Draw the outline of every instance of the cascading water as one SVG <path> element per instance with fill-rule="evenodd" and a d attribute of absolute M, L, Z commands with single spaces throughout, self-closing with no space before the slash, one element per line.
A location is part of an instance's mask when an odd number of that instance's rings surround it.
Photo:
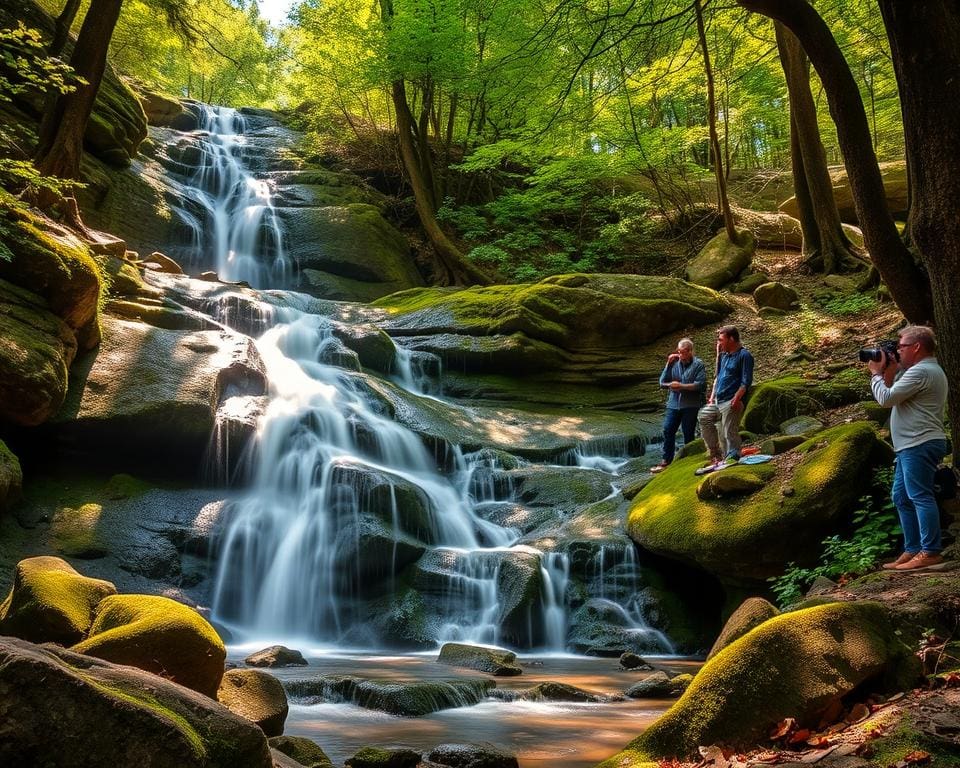
<path fill-rule="evenodd" d="M 257 321 L 264 331 L 257 343 L 270 383 L 269 402 L 259 422 L 256 449 L 250 463 L 250 489 L 228 509 L 218 543 L 218 568 L 213 598 L 214 616 L 244 638 L 304 638 L 316 641 L 367 647 L 384 644 L 384 621 L 414 624 L 424 637 L 436 642 L 452 640 L 564 651 L 569 619 L 570 558 L 564 552 L 544 552 L 523 543 L 520 530 L 493 522 L 483 514 L 486 507 L 516 501 L 511 483 L 492 479 L 505 470 L 487 451 L 466 455 L 454 447 L 439 462 L 415 433 L 398 424 L 362 376 L 336 364 L 342 348 L 329 319 L 310 313 L 295 298 Z M 244 167 L 243 117 L 232 110 L 203 106 L 202 159 L 195 174 L 192 195 L 204 213 L 196 220 L 196 260 L 212 262 L 221 277 L 265 287 L 287 286 L 293 268 L 284 255 L 282 232 L 266 185 Z M 397 348 L 395 384 L 422 397 L 439 397 L 439 361 L 435 357 Z M 600 597 L 623 610 L 625 625 L 645 630 L 641 614 L 625 605 L 620 592 Z M 569 466 L 615 468 L 622 462 L 592 458 L 586 446 L 570 457 Z"/>
<path fill-rule="evenodd" d="M 246 122 L 242 114 L 230 108 L 198 104 L 200 128 L 194 135 L 198 142 L 199 160 L 185 190 L 189 204 L 178 211 L 192 233 L 192 251 L 200 256 L 199 263 L 206 268 L 212 267 L 223 280 L 246 282 L 256 288 L 290 286 L 294 266 L 284 252 L 282 230 L 272 199 L 269 181 L 257 178 L 247 167 L 245 131 Z"/>

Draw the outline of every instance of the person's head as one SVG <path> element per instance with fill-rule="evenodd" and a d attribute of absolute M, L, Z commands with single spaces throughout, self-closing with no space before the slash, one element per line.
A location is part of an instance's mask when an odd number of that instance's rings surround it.
<path fill-rule="evenodd" d="M 718 329 L 717 334 L 718 344 L 723 352 L 731 353 L 736 351 L 740 345 L 740 334 L 738 328 L 732 325 L 725 325 Z"/>
<path fill-rule="evenodd" d="M 934 355 L 936 348 L 935 332 L 928 326 L 911 325 L 905 327 L 899 331 L 898 351 L 900 356 L 900 367 L 906 369 L 928 356 Z"/>
<path fill-rule="evenodd" d="M 677 345 L 677 352 L 684 363 L 690 362 L 694 355 L 694 345 L 692 340 L 688 338 L 682 338 Z"/>

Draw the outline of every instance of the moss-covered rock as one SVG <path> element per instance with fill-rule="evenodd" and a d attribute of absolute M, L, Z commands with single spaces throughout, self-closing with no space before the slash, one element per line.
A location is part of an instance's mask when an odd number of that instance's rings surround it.
<path fill-rule="evenodd" d="M 642 547 L 659 554 L 696 564 L 727 582 L 760 581 L 780 573 L 787 562 L 812 563 L 818 559 L 821 539 L 842 525 L 869 482 L 872 468 L 886 459 L 888 453 L 869 422 L 855 422 L 830 429 L 802 443 L 788 458 L 755 465 L 734 465 L 718 474 L 730 476 L 725 482 L 743 483 L 759 488 L 751 494 L 717 498 L 701 498 L 702 486 L 719 482 L 710 475 L 700 479 L 693 471 L 705 461 L 704 455 L 677 460 L 653 480 L 635 497 L 628 519 L 627 532 Z"/>
<path fill-rule="evenodd" d="M 345 761 L 346 768 L 416 768 L 420 761 L 420 754 L 408 749 L 385 749 L 377 747 L 368 746 L 360 749 L 350 758 Z"/>
<path fill-rule="evenodd" d="M 99 602 L 88 637 L 71 648 L 76 652 L 118 663 L 134 666 L 168 678 L 183 685 L 215 698 L 223 674 L 226 652 L 222 641 L 210 624 L 193 609 L 165 597 L 140 595 L 114 595 Z"/>
<path fill-rule="evenodd" d="M 504 752 L 491 744 L 442 744 L 435 747 L 427 756 L 430 763 L 453 768 L 518 768 L 517 758 Z"/>
<path fill-rule="evenodd" d="M 702 745 L 722 743 L 736 747 L 752 746 L 767 735 L 771 726 L 788 716 L 814 728 L 822 711 L 867 681 L 876 681 L 877 685 L 896 688 L 915 678 L 918 668 L 910 649 L 901 643 L 891 627 L 885 608 L 876 602 L 841 604 L 835 603 L 786 614 L 770 619 L 720 652 L 702 668 L 680 700 L 663 716 L 620 753 L 601 764 L 604 768 L 638 765 L 663 758 L 685 758 Z"/>
<path fill-rule="evenodd" d="M 301 266 L 300 289 L 322 298 L 369 301 L 394 292 L 423 285 L 423 281 L 416 269 L 407 243 L 402 234 L 386 221 L 376 207 L 361 203 L 342 206 L 280 208 L 279 213 L 286 228 L 286 240 L 290 245 L 288 255 Z"/>
<path fill-rule="evenodd" d="M 277 736 L 267 739 L 270 747 L 288 756 L 305 768 L 334 768 L 333 764 L 322 749 L 309 738 L 294 736 Z"/>
<path fill-rule="evenodd" d="M 98 535 L 101 523 L 102 507 L 99 503 L 88 503 L 75 508 L 65 506 L 57 509 L 51 521 L 51 532 L 57 552 L 66 556 L 84 559 L 93 559 L 104 557 L 108 552 L 107 543 Z"/>
<path fill-rule="evenodd" d="M 0 638 L 0 713 L 4 735 L 0 745 L 0 760 L 7 766 L 57 766 L 61 768 L 86 768 L 90 766 L 150 766 L 154 768 L 183 768 L 188 765 L 209 768 L 271 768 L 272 763 L 265 736 L 255 725 L 237 716 L 208 697 L 138 669 L 116 665 L 48 645 L 39 647 L 13 638 Z"/>
<path fill-rule="evenodd" d="M 553 681 L 545 681 L 524 692 L 521 696 L 522 700 L 537 701 L 551 701 L 593 703 L 608 701 L 607 696 L 567 684 Z"/>
<path fill-rule="evenodd" d="M 34 426 L 48 420 L 64 402 L 68 384 L 68 370 L 76 354 L 76 339 L 69 326 L 51 312 L 39 296 L 0 279 L 0 419 L 25 426 Z"/>
<path fill-rule="evenodd" d="M 743 426 L 751 431 L 768 434 L 778 431 L 781 423 L 791 418 L 802 415 L 814 415 L 825 409 L 857 402 L 869 397 L 869 381 L 860 371 L 850 369 L 824 380 L 811 380 L 792 375 L 764 382 L 757 386 L 751 394 L 743 418 Z"/>
<path fill-rule="evenodd" d="M 795 448 L 807 440 L 809 437 L 802 435 L 776 435 L 766 439 L 760 445 L 760 453 L 767 455 L 779 455 Z"/>
<path fill-rule="evenodd" d="M 458 643 L 445 643 L 441 648 L 437 661 L 440 663 L 477 670 L 497 676 L 513 676 L 522 674 L 522 669 L 516 662 L 516 654 L 508 650 L 469 645 Z"/>
<path fill-rule="evenodd" d="M 692 283 L 714 289 L 719 289 L 731 282 L 745 269 L 750 265 L 755 249 L 755 238 L 748 230 L 739 230 L 737 242 L 732 242 L 724 229 L 713 237 L 687 265 L 685 272 L 685 279 Z"/>
<path fill-rule="evenodd" d="M 255 723 L 268 737 L 279 736 L 283 733 L 284 725 L 289 709 L 285 692 L 281 683 L 270 674 L 259 670 L 241 669 L 231 669 L 224 673 L 216 695 L 217 700 L 233 712 Z"/>
<path fill-rule="evenodd" d="M 39 296 L 46 302 L 48 309 L 65 322 L 74 333 L 79 348 L 85 350 L 93 348 L 100 340 L 99 306 L 104 289 L 101 268 L 88 247 L 71 232 L 50 220 L 14 203 L 6 193 L 0 192 L 0 227 L 4 232 L 4 242 L 13 258 L 7 260 L 0 259 L 0 277 Z"/>
<path fill-rule="evenodd" d="M 375 302 L 394 316 L 385 326 L 392 335 L 418 335 L 452 333 L 479 336 L 523 334 L 530 339 L 546 342 L 567 350 L 626 348 L 648 343 L 667 333 L 689 326 L 715 322 L 729 311 L 731 305 L 716 292 L 671 278 L 634 275 L 559 275 L 532 284 L 488 286 L 458 290 L 454 289 L 424 288 L 392 295 Z"/>
<path fill-rule="evenodd" d="M 0 514 L 11 507 L 20 499 L 22 492 L 22 483 L 23 477 L 21 467 L 17 457 L 0 439 Z"/>
<path fill-rule="evenodd" d="M 693 680 L 693 676 L 688 674 L 673 676 L 673 677 L 662 671 L 656 671 L 632 685 L 625 691 L 625 695 L 630 698 L 643 699 L 659 699 L 676 697 L 682 694 Z"/>
<path fill-rule="evenodd" d="M 117 593 L 114 585 L 106 581 L 84 577 L 65 561 L 56 557 L 43 556 L 22 560 L 16 565 L 13 587 L 0 607 L 0 634 L 11 635 L 36 643 L 51 642 L 67 645 L 77 642 L 86 634 L 93 622 L 95 612 L 102 600 Z"/>
<path fill-rule="evenodd" d="M 773 281 L 759 285 L 753 292 L 753 296 L 758 308 L 771 308 L 788 311 L 799 307 L 799 294 L 791 287 L 779 282 Z"/>
<path fill-rule="evenodd" d="M 758 597 L 751 597 L 744 601 L 729 618 L 706 658 L 708 661 L 733 642 L 764 622 L 780 614 L 779 610 L 765 599 Z"/>

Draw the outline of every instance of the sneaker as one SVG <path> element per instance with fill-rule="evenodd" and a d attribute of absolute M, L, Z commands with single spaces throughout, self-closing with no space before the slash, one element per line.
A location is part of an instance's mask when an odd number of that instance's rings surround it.
<path fill-rule="evenodd" d="M 944 558 L 938 553 L 930 553 L 921 551 L 908 561 L 896 567 L 897 571 L 918 570 L 938 565 L 943 562 Z"/>
<path fill-rule="evenodd" d="M 884 563 L 880 568 L 887 570 L 895 570 L 901 565 L 908 562 L 914 558 L 917 553 L 904 552 L 895 560 L 888 563 Z"/>
<path fill-rule="evenodd" d="M 650 470 L 651 473 L 657 473 L 661 472 L 669 466 L 668 462 L 663 461 L 651 467 Z"/>
<path fill-rule="evenodd" d="M 703 475 L 726 468 L 729 465 L 726 460 L 721 459 L 710 464 L 695 470 L 695 475 Z"/>

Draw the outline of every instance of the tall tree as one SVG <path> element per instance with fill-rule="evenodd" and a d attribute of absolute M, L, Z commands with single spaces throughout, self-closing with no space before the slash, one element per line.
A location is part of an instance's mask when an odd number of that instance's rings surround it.
<path fill-rule="evenodd" d="M 790 142 L 793 180 L 803 239 L 802 248 L 806 263 L 813 269 L 829 274 L 858 266 L 862 263 L 857 259 L 843 230 L 827 165 L 826 154 L 820 134 L 815 103 L 811 90 L 809 61 L 798 39 L 779 22 L 775 22 L 777 46 L 787 85 L 790 105 Z"/>

